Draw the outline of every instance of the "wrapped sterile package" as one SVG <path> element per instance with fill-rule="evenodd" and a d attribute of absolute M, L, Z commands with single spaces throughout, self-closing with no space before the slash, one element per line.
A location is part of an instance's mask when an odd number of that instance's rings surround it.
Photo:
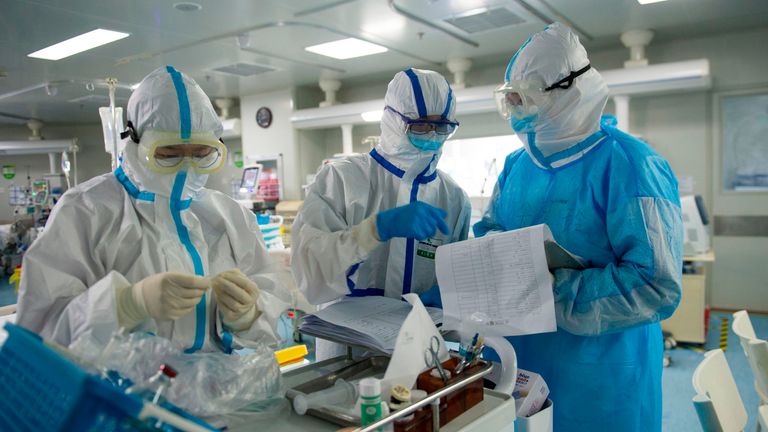
<path fill-rule="evenodd" d="M 539 412 L 546 401 L 549 393 L 548 386 L 542 377 L 538 374 L 524 370 L 518 369 L 517 379 L 513 396 L 515 399 L 517 417 L 529 417 Z"/>
<path fill-rule="evenodd" d="M 248 355 L 228 354 L 220 352 L 186 354 L 167 339 L 145 333 L 137 332 L 129 334 L 115 333 L 105 346 L 86 333 L 70 345 L 69 349 L 90 367 L 103 374 L 116 372 L 137 384 L 145 382 L 156 373 L 161 364 L 170 365 L 178 374 L 164 395 L 168 401 L 195 415 L 207 417 L 226 414 L 246 408 L 250 411 L 268 411 L 283 401 L 284 388 L 278 364 L 272 351 L 265 346 L 258 347 Z"/>

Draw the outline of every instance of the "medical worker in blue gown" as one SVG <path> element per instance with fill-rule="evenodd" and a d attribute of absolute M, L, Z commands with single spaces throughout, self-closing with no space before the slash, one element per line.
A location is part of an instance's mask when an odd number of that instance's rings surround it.
<path fill-rule="evenodd" d="M 24 256 L 17 323 L 65 346 L 86 333 L 105 343 L 118 328 L 155 333 L 187 351 L 224 351 L 261 344 L 276 345 L 275 323 L 280 313 L 288 307 L 289 295 L 282 289 L 263 242 L 255 216 L 223 193 L 204 188 L 209 174 L 220 168 L 226 159 L 226 148 L 219 139 L 223 128 L 205 92 L 189 77 L 170 66 L 158 68 L 143 79 L 126 104 L 129 129 L 121 166 L 112 173 L 100 175 L 68 191 L 54 208 L 43 233 Z"/>
<path fill-rule="evenodd" d="M 609 92 L 600 74 L 591 66 L 585 50 L 571 30 L 557 22 L 529 38 L 510 60 L 504 83 L 496 92 L 500 110 L 525 146 L 508 156 L 485 217 L 473 227 L 476 236 L 546 223 L 560 244 L 589 262 L 585 270 L 557 269 L 552 276 L 558 331 L 551 333 L 509 338 L 517 352 L 520 368 L 540 373 L 548 383 L 554 405 L 555 431 L 661 431 L 662 400 L 661 387 L 663 344 L 659 322 L 673 314 L 681 296 L 682 242 L 683 234 L 676 179 L 667 162 L 645 143 L 615 127 L 615 119 L 601 116 Z"/>

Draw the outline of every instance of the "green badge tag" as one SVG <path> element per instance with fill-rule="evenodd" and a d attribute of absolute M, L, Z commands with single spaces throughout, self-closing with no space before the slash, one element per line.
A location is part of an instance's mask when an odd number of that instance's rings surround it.
<path fill-rule="evenodd" d="M 434 239 L 428 239 L 424 241 L 419 241 L 417 245 L 416 255 L 421 257 L 434 260 L 435 256 L 436 250 L 443 242 L 442 240 Z"/>

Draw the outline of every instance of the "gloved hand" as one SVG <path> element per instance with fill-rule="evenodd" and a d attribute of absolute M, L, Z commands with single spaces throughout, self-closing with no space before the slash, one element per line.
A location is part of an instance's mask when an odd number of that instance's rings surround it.
<path fill-rule="evenodd" d="M 256 283 L 252 281 L 238 269 L 232 269 L 220 273 L 214 277 L 211 284 L 214 290 L 216 301 L 222 314 L 222 320 L 226 327 L 234 331 L 241 331 L 249 328 L 260 314 L 256 303 L 259 293 L 259 289 Z"/>
<path fill-rule="evenodd" d="M 394 237 L 413 238 L 420 240 L 424 240 L 434 236 L 438 229 L 445 234 L 449 234 L 449 229 L 445 221 L 447 213 L 443 210 L 422 202 L 417 201 L 412 203 L 378 213 L 376 220 L 377 233 L 381 241 L 386 241 Z"/>
<path fill-rule="evenodd" d="M 428 290 L 419 294 L 419 297 L 424 305 L 424 306 L 435 307 L 442 309 L 442 302 L 439 287 L 437 284 Z"/>
<path fill-rule="evenodd" d="M 210 284 L 208 279 L 192 275 L 169 272 L 165 272 L 152 275 L 131 286 L 121 289 L 116 296 L 118 311 L 118 319 L 121 326 L 131 329 L 140 322 L 148 317 L 158 320 L 175 320 L 191 312 L 200 301 Z"/>

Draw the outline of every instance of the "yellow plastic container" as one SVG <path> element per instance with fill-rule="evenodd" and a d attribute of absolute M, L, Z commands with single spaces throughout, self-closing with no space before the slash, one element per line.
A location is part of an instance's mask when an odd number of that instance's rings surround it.
<path fill-rule="evenodd" d="M 275 352 L 275 356 L 280 366 L 285 366 L 285 365 L 300 361 L 308 354 L 308 350 L 306 345 L 298 345 L 280 350 Z"/>
<path fill-rule="evenodd" d="M 9 281 L 9 283 L 14 284 L 16 293 L 18 294 L 20 282 L 21 274 L 21 267 L 17 267 L 16 269 L 15 267 L 14 273 L 10 276 Z"/>

